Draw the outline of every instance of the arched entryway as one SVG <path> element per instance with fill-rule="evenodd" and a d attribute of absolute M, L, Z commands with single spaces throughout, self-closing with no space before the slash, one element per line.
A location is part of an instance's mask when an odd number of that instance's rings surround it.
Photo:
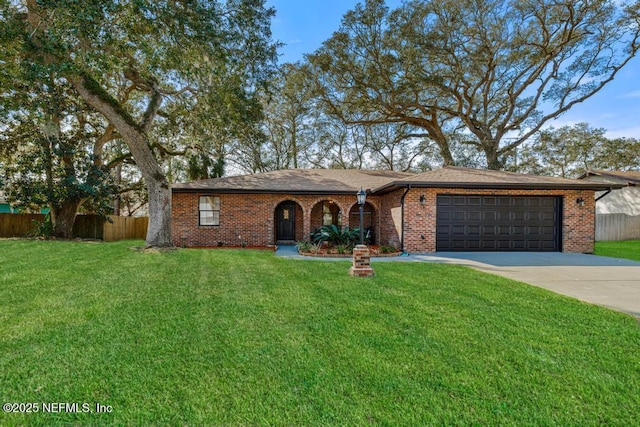
<path fill-rule="evenodd" d="M 342 213 L 338 204 L 331 200 L 323 200 L 315 204 L 311 211 L 311 231 L 313 232 L 319 228 L 326 225 L 334 225 L 341 227 L 343 223 Z"/>
<path fill-rule="evenodd" d="M 274 212 L 274 221 L 275 237 L 276 243 L 289 243 L 297 241 L 304 240 L 303 235 L 303 211 L 301 207 L 297 202 L 290 200 L 286 200 L 277 205 Z"/>
<path fill-rule="evenodd" d="M 363 209 L 363 225 L 365 237 L 365 243 L 370 244 L 376 244 L 377 239 L 376 237 L 380 231 L 376 229 L 377 221 L 377 215 L 374 207 L 369 202 L 365 202 Z M 360 213 L 358 204 L 352 205 L 349 215 L 349 223 L 351 228 L 359 228 L 359 217 Z"/>

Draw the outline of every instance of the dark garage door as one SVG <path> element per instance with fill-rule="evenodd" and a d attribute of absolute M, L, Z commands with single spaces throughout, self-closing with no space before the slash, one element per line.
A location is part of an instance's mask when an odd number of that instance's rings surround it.
<path fill-rule="evenodd" d="M 472 195 L 437 195 L 436 251 L 560 251 L 560 198 L 545 196 L 494 196 Z"/>

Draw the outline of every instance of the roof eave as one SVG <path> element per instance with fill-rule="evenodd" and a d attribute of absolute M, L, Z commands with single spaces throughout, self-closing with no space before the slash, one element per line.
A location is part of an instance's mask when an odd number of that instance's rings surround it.
<path fill-rule="evenodd" d="M 504 189 L 508 190 L 517 189 L 544 190 L 566 190 L 570 189 L 575 190 L 589 190 L 600 191 L 612 189 L 619 189 L 625 186 L 619 184 L 585 183 L 569 183 L 565 184 L 545 183 L 488 183 L 466 182 L 420 182 L 403 181 L 399 182 L 393 182 L 372 190 L 372 194 L 383 194 L 398 189 L 410 187 L 415 188 L 454 188 L 477 189 Z"/>
<path fill-rule="evenodd" d="M 591 176 L 595 176 L 607 179 L 618 181 L 624 186 L 636 186 L 640 183 L 640 179 L 636 179 L 632 177 L 623 176 L 615 174 L 605 172 L 601 171 L 587 171 L 576 179 L 582 180 Z"/>
<path fill-rule="evenodd" d="M 233 189 L 209 188 L 204 187 L 202 188 L 182 188 L 179 187 L 171 189 L 172 193 L 207 193 L 230 194 L 280 194 L 303 195 L 333 195 L 338 194 L 355 195 L 357 190 L 298 190 L 266 189 Z"/>

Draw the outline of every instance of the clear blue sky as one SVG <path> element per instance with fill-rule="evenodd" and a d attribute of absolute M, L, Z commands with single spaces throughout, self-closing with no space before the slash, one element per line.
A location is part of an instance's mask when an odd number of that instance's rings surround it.
<path fill-rule="evenodd" d="M 304 54 L 313 52 L 339 27 L 342 16 L 359 2 L 358 0 L 267 0 L 267 5 L 275 8 L 277 12 L 272 24 L 273 37 L 286 45 L 280 49 L 280 63 L 302 60 Z M 640 138 L 640 57 L 635 57 L 619 74 L 616 79 L 598 93 L 583 103 L 575 106 L 568 112 L 550 124 L 556 128 L 584 121 L 595 127 L 601 127 L 607 129 L 609 137 L 629 137 Z M 402 0 L 387 0 L 387 6 L 394 7 L 400 5 Z"/>

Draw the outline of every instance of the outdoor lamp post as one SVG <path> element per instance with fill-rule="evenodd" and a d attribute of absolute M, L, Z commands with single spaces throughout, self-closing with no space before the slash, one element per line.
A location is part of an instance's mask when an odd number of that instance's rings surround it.
<path fill-rule="evenodd" d="M 366 201 L 366 192 L 361 188 L 357 193 L 357 202 L 359 205 L 359 230 L 360 234 L 359 238 L 360 238 L 359 244 L 362 245 L 364 244 L 363 221 L 363 211 L 364 205 Z"/>
<path fill-rule="evenodd" d="M 370 252 L 368 247 L 364 243 L 364 232 L 363 210 L 366 199 L 366 192 L 361 188 L 357 193 L 357 202 L 359 206 L 360 218 L 360 231 L 359 235 L 360 241 L 358 245 L 353 250 L 353 262 L 352 266 L 349 270 L 349 275 L 357 277 L 370 277 L 376 275 L 370 264 Z"/>

